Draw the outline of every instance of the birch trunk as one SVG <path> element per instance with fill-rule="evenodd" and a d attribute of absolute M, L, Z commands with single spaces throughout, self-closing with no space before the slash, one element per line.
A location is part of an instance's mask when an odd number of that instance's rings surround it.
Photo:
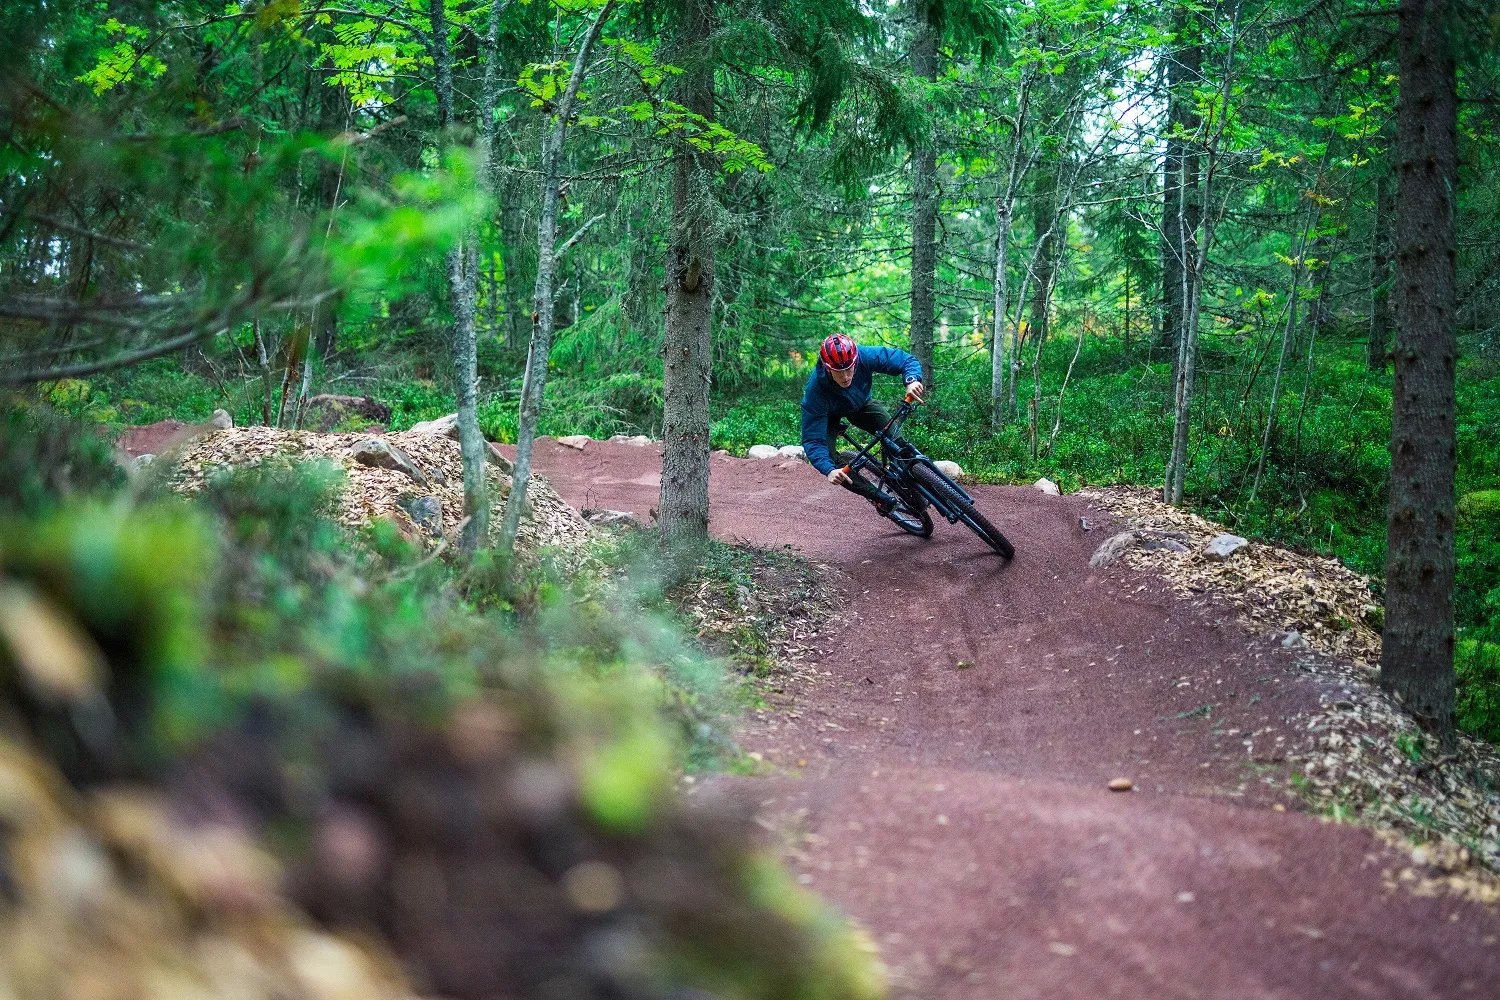
<path fill-rule="evenodd" d="M 447 257 L 451 309 L 454 319 L 451 342 L 456 387 L 458 428 L 463 472 L 465 521 L 460 541 L 460 553 L 470 556 L 488 536 L 489 506 L 484 479 L 486 445 L 477 422 L 477 356 L 474 324 L 478 274 L 476 228 L 465 231 Z M 441 144 L 446 147 L 453 124 L 454 101 L 451 54 L 448 42 L 448 28 L 443 0 L 429 0 L 431 47 L 434 61 Z M 483 179 L 487 169 L 482 162 L 479 175 Z"/>
<path fill-rule="evenodd" d="M 261 322 L 258 316 L 253 322 L 253 330 L 259 368 L 261 373 L 263 386 L 262 413 L 263 425 L 270 426 L 272 422 L 271 408 L 272 404 L 272 389 L 271 385 L 272 373 L 267 348 L 261 330 Z"/>
<path fill-rule="evenodd" d="M 996 216 L 993 323 L 991 406 L 991 426 L 997 430 L 1003 428 L 1007 414 L 1006 399 L 1006 378 L 1011 369 L 1015 347 L 1014 330 L 1007 341 L 1005 331 L 1008 325 L 1008 267 L 1009 233 L 1012 222 L 1016 187 L 1029 163 L 1023 169 L 1021 162 L 1034 72 L 1028 72 L 1023 79 L 1005 188 L 996 199 Z"/>
<path fill-rule="evenodd" d="M 512 477 L 512 488 L 506 503 L 498 543 L 502 554 L 512 554 L 529 482 L 533 450 L 544 393 L 555 322 L 553 303 L 557 250 L 557 223 L 563 147 L 568 124 L 595 42 L 617 3 L 611 1 L 595 15 L 575 57 L 568 84 L 544 133 L 541 152 L 541 211 L 538 230 L 537 274 L 533 292 L 532 331 L 524 374 L 518 420 L 517 451 Z"/>
<path fill-rule="evenodd" d="M 1449 36 L 1454 18 L 1447 0 L 1401 0 L 1399 34 L 1399 186 L 1397 196 L 1397 319 L 1389 494 L 1385 608 L 1380 684 L 1400 697 L 1415 716 L 1437 731 L 1446 749 L 1453 744 L 1455 520 L 1456 323 L 1454 193 L 1457 176 L 1456 129 L 1456 71 Z"/>

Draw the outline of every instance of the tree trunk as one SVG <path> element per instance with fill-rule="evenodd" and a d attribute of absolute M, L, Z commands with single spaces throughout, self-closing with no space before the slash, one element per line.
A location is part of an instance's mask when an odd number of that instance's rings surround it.
<path fill-rule="evenodd" d="M 1454 188 L 1457 180 L 1455 64 L 1450 45 L 1451 13 L 1447 0 L 1401 0 L 1399 36 L 1399 186 L 1397 196 L 1397 264 L 1399 285 L 1389 493 L 1385 610 L 1380 684 L 1399 695 L 1414 715 L 1437 731 L 1446 747 L 1453 743 L 1454 667 L 1454 573 L 1456 365 Z"/>
<path fill-rule="evenodd" d="M 503 274 L 504 300 L 504 344 L 509 349 L 515 349 L 528 338 L 531 325 L 524 292 L 526 285 L 523 262 L 524 220 L 519 198 L 520 185 L 507 183 L 497 185 L 497 197 L 500 203 L 501 262 Z"/>
<path fill-rule="evenodd" d="M 512 474 L 512 488 L 506 504 L 498 544 L 503 555 L 512 554 L 525 502 L 533 450 L 543 400 L 555 322 L 554 283 L 557 258 L 556 238 L 563 148 L 569 121 L 596 39 L 617 4 L 613 0 L 598 11 L 576 54 L 567 86 L 543 134 L 541 154 L 541 214 L 539 219 L 537 273 L 532 302 L 532 331 L 524 375 L 518 419 L 517 453 Z"/>
<path fill-rule="evenodd" d="M 475 312 L 478 279 L 477 230 L 471 226 L 447 256 L 450 302 L 454 322 L 451 345 L 456 387 L 458 428 L 463 472 L 465 520 L 460 542 L 460 553 L 470 556 L 488 536 L 489 506 L 484 480 L 486 445 L 477 421 L 477 348 L 475 332 Z M 447 25 L 443 0 L 430 0 L 431 44 L 435 68 L 435 88 L 439 111 L 440 145 L 446 147 L 453 120 L 454 95 Z M 481 135 L 488 135 L 490 123 L 481 121 Z M 488 168 L 482 163 L 479 173 L 482 183 Z"/>
<path fill-rule="evenodd" d="M 921 362 L 924 383 L 931 387 L 933 380 L 933 338 L 935 315 L 936 222 L 937 218 L 935 127 L 927 132 L 912 157 L 912 258 L 910 282 L 910 345 L 912 354 Z M 938 35 L 935 10 L 929 0 L 919 0 L 910 56 L 913 75 L 929 84 L 936 82 L 938 61 Z"/>
<path fill-rule="evenodd" d="M 253 330 L 259 368 L 261 373 L 263 387 L 262 410 L 263 425 L 270 426 L 272 422 L 271 406 L 272 402 L 272 389 L 271 385 L 272 373 L 267 348 L 261 330 L 261 321 L 258 316 L 253 322 Z"/>
<path fill-rule="evenodd" d="M 1214 216 L 1202 213 L 1205 205 L 1211 210 L 1219 148 L 1227 122 L 1221 114 L 1212 138 L 1193 135 L 1182 155 L 1181 195 L 1179 201 L 1179 259 L 1182 263 L 1183 313 L 1174 369 L 1174 421 L 1172 445 L 1164 479 L 1164 501 L 1180 506 L 1185 489 L 1192 400 L 1195 388 L 1197 349 L 1201 320 L 1204 276 L 1214 234 Z M 1240 7 L 1236 6 L 1231 24 L 1220 91 L 1220 107 L 1228 107 L 1233 78 L 1232 71 L 1237 42 Z M 1185 48 L 1182 62 L 1194 81 L 1201 73 L 1201 47 L 1196 44 Z M 1207 151 L 1208 169 L 1199 188 L 1199 149 Z M 1194 133 L 1201 128 L 1201 120 L 1193 113 L 1189 122 Z M 1198 238 L 1199 223 L 1203 224 L 1202 236 Z"/>
<path fill-rule="evenodd" d="M 1159 344 L 1173 351 L 1175 373 L 1188 304 L 1185 298 L 1189 272 L 1193 267 L 1200 214 L 1198 192 L 1199 156 L 1196 143 L 1182 137 L 1182 133 L 1193 134 L 1200 126 L 1193 89 L 1202 81 L 1202 46 L 1198 43 L 1197 28 L 1185 11 L 1176 14 L 1173 27 L 1177 46 L 1168 63 L 1168 119 L 1169 135 L 1164 163 L 1162 319 Z"/>
<path fill-rule="evenodd" d="M 995 261 L 993 283 L 993 331 L 991 384 L 991 425 L 996 431 L 1004 427 L 1006 413 L 1005 400 L 1005 377 L 1010 360 L 1006 344 L 1006 333 L 1008 310 L 1008 276 L 1007 271 L 1008 239 L 1011 222 L 1011 193 L 1008 189 L 996 201 Z"/>
<path fill-rule="evenodd" d="M 1372 243 L 1370 328 L 1367 349 L 1367 364 L 1370 370 L 1385 371 L 1389 362 L 1392 315 L 1390 269 L 1391 255 L 1391 180 L 1384 176 L 1377 176 L 1375 183 L 1375 205 Z"/>
<path fill-rule="evenodd" d="M 1048 165 L 1038 176 L 1032 208 L 1034 233 L 1036 242 L 1036 272 L 1031 291 L 1029 338 L 1036 340 L 1039 345 L 1046 340 L 1049 330 L 1050 301 L 1055 277 L 1058 236 L 1056 231 L 1058 169 L 1056 163 Z"/>
<path fill-rule="evenodd" d="M 658 513 L 662 543 L 675 553 L 687 552 L 707 538 L 709 511 L 709 394 L 711 371 L 711 320 L 715 275 L 715 251 L 707 215 L 707 201 L 713 196 L 708 187 L 705 169 L 695 150 L 684 147 L 676 152 L 673 181 L 673 215 L 666 264 L 667 301 L 664 329 L 663 410 L 663 464 Z M 706 44 L 711 31 L 714 0 L 684 0 L 683 39 L 690 52 L 690 67 L 683 77 L 683 104 L 695 113 L 711 119 L 714 111 L 713 70 Z"/>

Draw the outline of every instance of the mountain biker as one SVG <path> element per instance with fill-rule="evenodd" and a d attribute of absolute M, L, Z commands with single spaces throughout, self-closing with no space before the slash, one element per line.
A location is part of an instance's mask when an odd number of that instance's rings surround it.
<path fill-rule="evenodd" d="M 909 397 L 920 403 L 923 392 L 921 364 L 913 355 L 900 349 L 875 346 L 859 347 L 848 335 L 835 333 L 823 341 L 816 366 L 806 385 L 802 402 L 802 443 L 807 461 L 830 481 L 869 499 L 884 516 L 899 503 L 898 498 L 858 475 L 851 476 L 835 464 L 832 452 L 845 420 L 873 434 L 883 429 L 891 416 L 880 403 L 871 399 L 873 377 L 876 373 L 902 377 Z"/>

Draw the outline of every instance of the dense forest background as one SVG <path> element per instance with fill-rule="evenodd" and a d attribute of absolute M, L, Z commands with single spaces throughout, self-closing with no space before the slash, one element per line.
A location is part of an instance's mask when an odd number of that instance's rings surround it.
<path fill-rule="evenodd" d="M 1397 17 L 1386 3 L 1340 0 L 1144 4 L 1111 0 L 817 2 L 292 0 L 246 3 L 54 0 L 7 9 L 0 287 L 3 380 L 106 428 L 229 410 L 237 422 L 299 426 L 317 393 L 367 395 L 391 405 L 393 430 L 470 405 L 487 437 L 514 442 L 526 391 L 536 391 L 541 434 L 665 434 L 675 391 L 664 354 L 702 327 L 711 446 L 796 443 L 800 388 L 827 333 L 912 348 L 928 367 L 935 402 L 910 429 L 926 450 L 986 481 L 1169 484 L 1188 503 L 1245 533 L 1336 556 L 1379 580 L 1384 568 L 1396 306 Z M 1448 21 L 1458 68 L 1457 299 L 1457 617 L 1460 676 L 1500 675 L 1500 219 L 1496 11 L 1478 2 L 1452 5 Z M 529 380 L 526 360 L 539 331 L 552 340 Z M 1184 399 L 1175 377 L 1185 357 L 1193 364 Z M 1471 706 L 1469 729 L 1500 724 Z"/>

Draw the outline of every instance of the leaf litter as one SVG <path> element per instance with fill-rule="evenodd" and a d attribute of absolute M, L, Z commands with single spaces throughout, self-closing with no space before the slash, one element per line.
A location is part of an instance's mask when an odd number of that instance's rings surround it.
<path fill-rule="evenodd" d="M 1132 547 L 1121 559 L 1132 570 L 1155 573 L 1184 599 L 1204 598 L 1235 609 L 1241 625 L 1254 634 L 1278 633 L 1284 647 L 1301 651 L 1294 665 L 1315 675 L 1326 686 L 1321 710 L 1290 717 L 1291 730 L 1302 733 L 1301 746 L 1288 751 L 1287 759 L 1301 774 L 1293 783 L 1311 809 L 1331 819 L 1371 826 L 1382 841 L 1408 854 L 1415 866 L 1384 874 L 1388 889 L 1405 888 L 1419 895 L 1454 895 L 1490 905 L 1500 901 L 1500 747 L 1459 733 L 1455 752 L 1443 756 L 1393 695 L 1377 687 L 1383 611 L 1366 578 L 1332 558 L 1303 554 L 1255 541 L 1222 562 L 1203 558 L 1202 546 L 1228 529 L 1196 514 L 1170 506 L 1148 488 L 1116 486 L 1083 491 L 1077 494 L 1136 529 L 1172 534 L 1186 541 L 1188 552 Z"/>

